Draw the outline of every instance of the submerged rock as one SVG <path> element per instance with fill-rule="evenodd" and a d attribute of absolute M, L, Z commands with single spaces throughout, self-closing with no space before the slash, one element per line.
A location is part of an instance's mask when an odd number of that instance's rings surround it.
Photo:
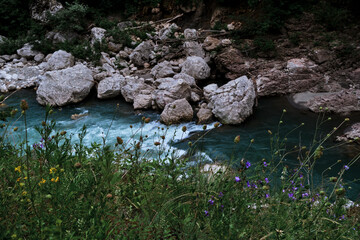
<path fill-rule="evenodd" d="M 89 93 L 94 84 L 91 70 L 82 64 L 78 64 L 73 67 L 61 70 L 50 71 L 45 73 L 44 75 L 40 77 L 41 81 L 36 93 L 37 93 L 36 100 L 42 105 L 48 104 L 52 106 L 63 106 L 72 103 L 76 103 L 82 101 Z"/>
<path fill-rule="evenodd" d="M 248 117 L 253 113 L 253 108 L 255 97 L 255 91 L 253 82 L 246 77 L 247 76 L 243 76 L 234 80 L 233 80 L 211 92 L 208 97 L 210 99 L 209 106 L 212 110 L 213 114 L 224 124 L 240 124 Z"/>
<path fill-rule="evenodd" d="M 166 105 L 160 117 L 161 122 L 162 122 L 168 125 L 183 122 L 187 122 L 192 120 L 193 116 L 193 110 L 191 106 L 187 100 L 183 98 L 175 101 Z"/>

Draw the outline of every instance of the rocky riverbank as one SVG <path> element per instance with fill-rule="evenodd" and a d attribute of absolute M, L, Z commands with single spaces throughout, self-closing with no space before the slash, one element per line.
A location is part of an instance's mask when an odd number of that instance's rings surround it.
<path fill-rule="evenodd" d="M 125 47 L 112 41 L 112 36 L 107 35 L 105 29 L 93 26 L 89 36 L 91 43 L 102 42 L 106 44 L 109 53 L 101 52 L 100 66 L 74 58 L 70 53 L 60 50 L 46 56 L 39 51 L 35 51 L 30 44 L 26 44 L 14 54 L 0 56 L 0 91 L 4 93 L 24 88 L 36 88 L 37 100 L 42 105 L 62 106 L 83 101 L 94 87 L 99 99 L 114 98 L 122 98 L 133 105 L 135 110 L 153 109 L 161 112 L 161 121 L 167 125 L 195 119 L 200 124 L 210 122 L 216 119 L 225 124 L 239 124 L 252 114 L 258 97 L 289 94 L 293 94 L 293 100 L 295 104 L 315 112 L 319 111 L 320 107 L 326 107 L 332 112 L 346 114 L 360 110 L 360 69 L 358 63 L 341 62 L 336 56 L 336 46 L 333 51 L 326 49 L 303 44 L 296 47 L 280 36 L 275 42 L 278 56 L 274 57 L 264 56 L 250 57 L 236 45 L 233 39 L 229 38 L 231 31 L 242 26 L 231 22 L 226 29 L 215 34 L 209 31 L 181 27 L 169 21 L 165 23 L 138 22 L 138 26 L 151 25 L 157 31 L 147 34 L 148 40 L 140 42 L 134 38 L 133 48 Z M 304 22 L 292 19 L 287 23 L 284 35 L 303 31 L 305 37 L 314 36 L 319 25 L 309 26 L 312 17 L 306 15 L 310 20 Z M 132 28 L 132 22 L 119 22 L 118 28 Z M 60 33 L 46 34 L 50 37 Z M 52 38 L 53 41 L 61 40 Z"/>

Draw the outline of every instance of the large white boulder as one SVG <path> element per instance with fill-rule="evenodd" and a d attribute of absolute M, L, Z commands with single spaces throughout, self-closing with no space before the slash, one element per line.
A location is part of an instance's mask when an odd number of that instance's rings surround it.
<path fill-rule="evenodd" d="M 122 75 L 118 74 L 116 74 L 114 75 L 106 78 L 100 81 L 97 88 L 97 97 L 101 99 L 113 98 L 119 96 L 121 93 L 121 86 L 125 80 L 125 79 Z"/>
<path fill-rule="evenodd" d="M 124 98 L 127 102 L 133 103 L 135 99 L 139 94 L 143 94 L 150 95 L 154 90 L 154 88 L 146 83 L 144 79 L 142 78 L 133 77 L 127 76 L 121 87 L 121 93 Z"/>
<path fill-rule="evenodd" d="M 94 84 L 91 70 L 82 64 L 79 64 L 72 67 L 61 70 L 50 71 L 45 73 L 41 78 L 40 84 L 37 90 L 37 95 L 36 100 L 42 105 L 48 104 L 54 106 L 63 106 L 72 103 L 77 103 L 83 100 L 89 93 Z"/>
<path fill-rule="evenodd" d="M 57 50 L 59 51 L 54 52 L 48 60 L 46 70 L 50 70 L 50 71 L 54 70 L 58 70 L 74 66 L 74 62 L 75 62 L 74 58 L 72 55 L 72 54 L 62 50 Z"/>
<path fill-rule="evenodd" d="M 253 82 L 246 77 L 247 76 L 243 76 L 231 81 L 224 85 L 216 89 L 214 92 L 210 93 L 209 99 L 210 101 L 208 106 L 212 109 L 213 114 L 224 124 L 240 124 L 248 117 L 253 113 L 253 108 L 255 97 L 255 90 Z"/>
<path fill-rule="evenodd" d="M 187 57 L 186 61 L 180 65 L 182 68 L 181 73 L 184 73 L 189 75 L 193 77 L 198 80 L 208 78 L 210 75 L 210 68 L 203 58 L 196 56 L 189 56 L 191 57 Z"/>
<path fill-rule="evenodd" d="M 154 48 L 154 43 L 150 40 L 146 41 L 145 41 L 138 45 L 130 55 L 129 57 L 132 62 L 137 66 L 142 66 L 149 61 L 150 55 L 152 51 Z"/>
<path fill-rule="evenodd" d="M 38 54 L 39 54 L 39 51 L 33 50 L 33 46 L 28 43 L 26 43 L 22 48 L 17 50 L 17 53 L 18 55 L 27 59 L 31 59 Z"/>
<path fill-rule="evenodd" d="M 176 100 L 184 98 L 188 100 L 192 99 L 191 98 L 191 88 L 190 86 L 185 80 L 181 79 L 166 78 L 162 78 L 155 81 L 155 86 L 156 84 L 157 88 L 154 93 L 153 98 L 154 100 L 155 98 L 156 105 L 161 109 L 162 109 L 168 104 L 175 101 Z"/>

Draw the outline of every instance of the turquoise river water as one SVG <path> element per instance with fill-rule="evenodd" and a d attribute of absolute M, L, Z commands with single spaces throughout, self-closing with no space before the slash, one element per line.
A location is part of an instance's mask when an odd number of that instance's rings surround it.
<path fill-rule="evenodd" d="M 159 113 L 153 111 L 135 112 L 130 104 L 121 99 L 99 100 L 93 96 L 81 103 L 55 110 L 52 116 L 57 122 L 56 129 L 61 130 L 66 130 L 69 134 L 73 134 L 73 141 L 77 141 L 77 135 L 81 130 L 83 125 L 87 125 L 87 134 L 84 140 L 85 144 L 89 145 L 93 142 L 102 143 L 106 136 L 106 143 L 113 145 L 118 135 L 127 141 L 137 129 L 141 129 L 141 134 L 150 136 L 145 140 L 143 147 L 149 149 L 154 148 L 154 141 L 160 141 L 159 135 L 166 135 L 165 146 L 169 149 L 176 149 L 179 155 L 186 153 L 188 142 L 197 142 L 197 151 L 204 161 L 214 162 L 231 161 L 238 163 L 242 157 L 254 164 L 259 163 L 263 158 L 270 159 L 270 135 L 268 130 L 275 133 L 284 108 L 286 112 L 283 117 L 280 132 L 282 137 L 300 124 L 305 123 L 302 127 L 287 136 L 288 147 L 296 145 L 309 146 L 312 141 L 318 115 L 311 112 L 293 107 L 285 97 L 261 98 L 252 116 L 239 126 L 221 126 L 215 129 L 212 124 L 208 124 L 205 132 L 202 125 L 196 125 L 195 122 L 180 124 L 167 127 L 159 122 Z M 360 148 L 357 144 L 345 145 L 334 148 L 334 136 L 328 142 L 324 144 L 325 148 L 333 147 L 325 151 L 322 157 L 317 161 L 314 171 L 315 181 L 319 183 L 322 175 L 326 177 L 336 176 L 341 168 L 360 152 Z M 41 137 L 35 130 L 35 126 L 39 126 L 44 119 L 45 113 L 45 108 L 36 102 L 36 96 L 34 90 L 21 90 L 12 95 L 5 103 L 18 109 L 21 98 L 27 100 L 29 105 L 28 115 L 28 128 L 29 140 L 31 144 L 39 142 Z M 347 191 L 347 196 L 354 200 L 359 200 L 360 186 L 360 162 L 354 164 L 344 175 L 344 181 L 346 188 L 351 187 Z M 345 119 L 341 116 L 327 115 L 326 118 L 331 117 L 332 119 L 321 126 L 319 132 L 324 136 Z M 18 131 L 10 135 L 8 139 L 14 142 L 18 142 L 24 134 L 23 120 L 20 119 L 12 125 L 20 128 Z M 350 115 L 350 120 L 341 127 L 335 135 L 341 135 L 343 131 L 353 123 L 360 121 L 360 113 Z M 296 155 L 291 155 L 284 159 L 284 163 L 293 169 L 300 163 L 296 160 Z M 77 120 L 71 120 L 71 114 L 87 113 L 88 115 Z M 150 123 L 142 125 L 140 120 L 143 116 L 152 118 Z M 343 161 L 322 174 L 322 172 L 338 160 Z M 234 144 L 234 138 L 238 135 L 242 136 L 239 144 Z M 187 131 L 182 134 L 181 127 L 187 126 Z M 255 142 L 247 149 L 252 138 Z"/>

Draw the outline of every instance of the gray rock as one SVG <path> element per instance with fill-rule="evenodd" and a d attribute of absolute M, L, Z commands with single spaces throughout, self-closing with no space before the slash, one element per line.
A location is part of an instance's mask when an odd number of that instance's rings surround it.
<path fill-rule="evenodd" d="M 210 109 L 206 107 L 201 107 L 198 112 L 197 114 L 197 118 L 198 118 L 197 124 L 202 124 L 211 123 L 213 120 L 213 115 L 211 109 Z"/>
<path fill-rule="evenodd" d="M 200 57 L 194 56 L 189 56 L 191 57 L 187 57 L 186 61 L 182 64 L 181 65 L 181 69 L 182 67 L 181 73 L 184 73 L 189 75 L 193 77 L 198 80 L 208 78 L 210 75 L 210 68 L 205 61 L 205 60 Z"/>
<path fill-rule="evenodd" d="M 159 31 L 159 39 L 163 41 L 169 39 L 169 38 L 173 33 L 179 29 L 179 27 L 174 23 L 173 23 L 169 26 L 164 28 Z"/>
<path fill-rule="evenodd" d="M 155 79 L 168 77 L 172 77 L 175 73 L 172 68 L 172 65 L 167 61 L 163 61 L 152 68 L 151 73 L 155 78 Z"/>
<path fill-rule="evenodd" d="M 123 45 L 121 44 L 116 44 L 112 42 L 110 42 L 109 41 L 108 46 L 109 51 L 116 53 L 120 51 L 122 49 Z"/>
<path fill-rule="evenodd" d="M 198 36 L 197 30 L 195 29 L 185 29 L 184 32 L 184 36 L 186 40 L 196 40 Z"/>
<path fill-rule="evenodd" d="M 317 63 L 317 64 L 321 64 L 325 62 L 333 60 L 335 58 L 334 53 L 326 49 L 322 49 L 318 48 L 316 49 L 314 49 L 310 55 L 311 59 Z"/>
<path fill-rule="evenodd" d="M 355 140 L 359 140 L 360 138 L 360 122 L 358 122 L 352 125 L 343 132 L 345 133 L 341 136 L 337 136 L 337 141 L 344 141 Z"/>
<path fill-rule="evenodd" d="M 133 22 L 129 21 L 126 21 L 118 23 L 117 27 L 118 27 L 120 31 L 124 31 L 125 29 L 133 26 Z"/>
<path fill-rule="evenodd" d="M 151 108 L 152 104 L 152 95 L 150 94 L 140 94 L 136 96 L 134 100 L 133 106 L 135 110 L 142 109 L 147 109 Z"/>
<path fill-rule="evenodd" d="M 121 93 L 121 86 L 125 80 L 126 79 L 122 76 L 118 74 L 116 74 L 114 75 L 106 78 L 100 81 L 97 88 L 97 97 L 101 99 L 113 98 L 119 96 Z"/>
<path fill-rule="evenodd" d="M 178 79 L 176 80 L 172 78 L 160 78 L 162 79 L 157 79 L 155 82 L 155 86 L 157 86 L 157 88 L 154 93 L 153 99 L 154 99 L 156 103 L 158 108 L 162 109 L 168 104 L 176 100 L 184 98 L 188 100 L 192 99 L 191 98 L 191 88 L 188 83 L 184 80 L 182 79 Z"/>
<path fill-rule="evenodd" d="M 91 42 L 92 46 L 95 42 L 101 42 L 105 37 L 106 30 L 102 28 L 96 27 L 95 27 L 91 29 Z"/>
<path fill-rule="evenodd" d="M 47 70 L 58 70 L 74 66 L 74 58 L 71 54 L 66 52 L 67 51 L 59 50 L 55 52 L 51 55 L 51 56 L 47 61 L 48 66 Z"/>
<path fill-rule="evenodd" d="M 183 47 L 186 54 L 186 56 L 197 56 L 201 58 L 205 58 L 205 53 L 203 48 L 202 45 L 195 41 L 186 41 L 185 43 L 184 41 Z"/>
<path fill-rule="evenodd" d="M 255 97 L 255 91 L 253 82 L 245 76 L 235 79 L 220 87 L 210 96 L 210 101 L 209 106 L 212 110 L 213 114 L 224 124 L 239 124 L 243 122 L 246 118 L 252 114 Z"/>
<path fill-rule="evenodd" d="M 34 57 L 34 61 L 38 62 L 36 63 L 41 63 L 44 59 L 45 55 L 44 57 L 44 54 L 40 53 L 38 54 Z"/>
<path fill-rule="evenodd" d="M 31 59 L 38 54 L 39 54 L 39 52 L 32 49 L 34 47 L 28 43 L 26 43 L 22 48 L 17 50 L 17 53 L 18 55 L 27 59 Z"/>
<path fill-rule="evenodd" d="M 129 102 L 133 103 L 135 99 L 142 91 L 147 90 L 151 92 L 155 89 L 151 86 L 145 83 L 144 79 L 143 78 L 131 77 L 125 77 L 125 80 L 121 88 L 121 93 L 124 98 L 127 102 Z"/>
<path fill-rule="evenodd" d="M 55 0 L 35 0 L 31 2 L 30 11 L 31 17 L 36 20 L 43 22 L 47 22 L 48 20 L 47 18 L 48 14 L 53 15 L 59 11 L 63 8 L 62 4 L 58 2 Z"/>
<path fill-rule="evenodd" d="M 79 64 L 72 67 L 61 70 L 50 71 L 45 73 L 45 75 L 41 76 L 41 81 L 36 93 L 37 93 L 36 100 L 42 105 L 48 104 L 54 106 L 63 106 L 72 103 L 76 103 L 82 101 L 89 93 L 94 84 L 91 70 L 82 64 Z"/>
<path fill-rule="evenodd" d="M 129 57 L 130 59 L 135 65 L 143 67 L 141 66 L 145 65 L 143 64 L 149 61 L 149 57 L 154 47 L 154 43 L 150 40 L 143 42 L 135 48 L 133 52 L 131 53 Z"/>
<path fill-rule="evenodd" d="M 191 87 L 196 87 L 196 83 L 195 78 L 194 78 L 191 76 L 185 73 L 180 73 L 175 75 L 172 77 L 176 80 L 178 79 L 182 79 Z"/>
<path fill-rule="evenodd" d="M 52 43 L 56 44 L 59 43 L 63 43 L 67 41 L 72 41 L 79 37 L 76 33 L 70 32 L 64 32 L 50 31 L 52 32 L 48 32 L 45 36 L 47 40 L 48 39 L 52 41 Z"/>
<path fill-rule="evenodd" d="M 210 84 L 203 88 L 203 90 L 204 96 L 207 102 L 211 102 L 210 101 L 211 96 L 215 94 L 215 92 L 218 88 L 218 85 L 216 84 Z"/>
<path fill-rule="evenodd" d="M 305 93 L 295 94 L 293 97 L 294 101 L 301 106 L 309 109 L 314 112 L 322 112 L 326 107 L 328 111 L 341 114 L 348 114 L 355 111 L 360 111 L 360 90 L 341 90 L 343 91 L 328 93 Z"/>
<path fill-rule="evenodd" d="M 163 111 L 160 116 L 160 121 L 168 125 L 183 122 L 187 122 L 192 120 L 193 116 L 193 110 L 191 106 L 187 100 L 185 99 L 180 99 L 166 105 Z"/>

